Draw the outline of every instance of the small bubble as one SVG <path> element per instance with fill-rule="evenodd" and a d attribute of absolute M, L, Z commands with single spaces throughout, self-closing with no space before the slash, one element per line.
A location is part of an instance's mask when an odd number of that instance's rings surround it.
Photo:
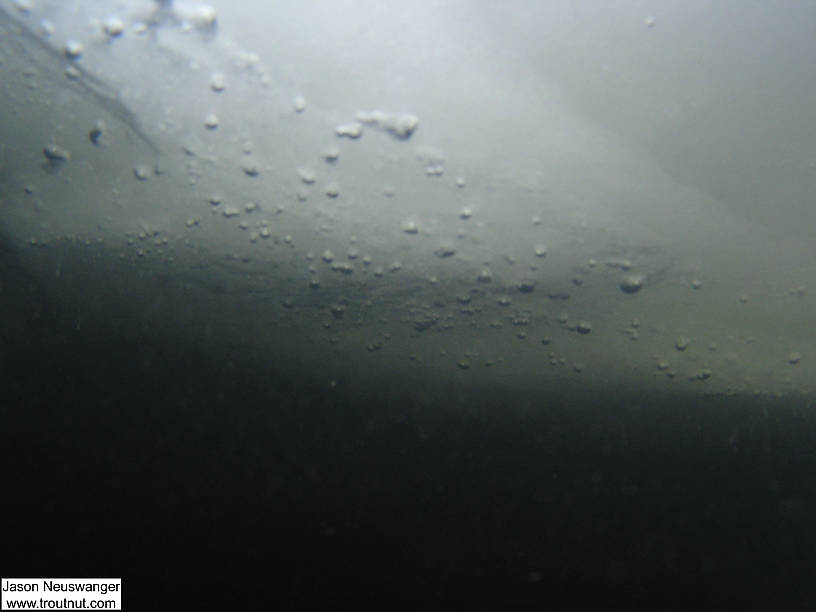
<path fill-rule="evenodd" d="M 304 184 L 313 184 L 316 180 L 316 175 L 315 171 L 311 168 L 306 167 L 302 167 L 297 170 L 299 176 L 301 180 Z"/>
<path fill-rule="evenodd" d="M 245 155 L 241 162 L 241 168 L 244 173 L 248 176 L 252 177 L 256 177 L 259 173 L 259 167 L 258 163 L 256 159 L 250 155 Z"/>
<path fill-rule="evenodd" d="M 89 132 L 89 138 L 92 143 L 96 145 L 100 145 L 100 140 L 106 128 L 106 124 L 102 120 L 98 120 Z"/>
<path fill-rule="evenodd" d="M 329 149 L 325 150 L 322 156 L 324 160 L 328 163 L 335 163 L 338 161 L 340 154 L 339 148 L 335 147 L 330 147 Z"/>
<path fill-rule="evenodd" d="M 103 23 L 103 30 L 105 34 L 111 37 L 119 37 L 124 31 L 125 24 L 122 20 L 114 16 L 109 16 Z"/>
<path fill-rule="evenodd" d="M 76 59 L 80 57 L 84 51 L 84 47 L 81 42 L 74 40 L 68 40 L 65 44 L 64 48 L 64 52 L 65 56 L 71 59 Z"/>
<path fill-rule="evenodd" d="M 530 293 L 534 291 L 535 287 L 535 282 L 531 279 L 522 279 L 517 285 L 517 289 L 522 293 Z"/>
<path fill-rule="evenodd" d="M 576 326 L 576 331 L 583 335 L 589 334 L 592 330 L 592 323 L 586 320 L 580 320 Z"/>
<path fill-rule="evenodd" d="M 340 193 L 340 189 L 338 184 L 334 182 L 327 184 L 325 189 L 325 193 L 328 197 L 333 199 L 338 197 Z"/>
<path fill-rule="evenodd" d="M 136 178 L 141 181 L 146 181 L 149 176 L 149 168 L 145 165 L 137 165 L 133 171 Z"/>
<path fill-rule="evenodd" d="M 639 292 L 643 285 L 643 277 L 640 275 L 629 275 L 624 277 L 619 286 L 624 293 L 633 294 Z"/>
<path fill-rule="evenodd" d="M 221 73 L 215 73 L 211 75 L 210 82 L 210 88 L 215 92 L 219 93 L 225 90 L 225 76 Z"/>
<path fill-rule="evenodd" d="M 62 162 L 70 159 L 70 152 L 64 148 L 54 144 L 48 144 L 43 149 L 43 154 L 49 162 Z"/>
<path fill-rule="evenodd" d="M 419 228 L 415 220 L 411 219 L 406 219 L 402 222 L 401 227 L 403 232 L 409 234 L 416 234 L 419 232 Z"/>
<path fill-rule="evenodd" d="M 210 113 L 205 117 L 204 121 L 204 125 L 207 129 L 212 130 L 216 129 L 219 125 L 219 121 L 218 117 L 214 113 Z"/>

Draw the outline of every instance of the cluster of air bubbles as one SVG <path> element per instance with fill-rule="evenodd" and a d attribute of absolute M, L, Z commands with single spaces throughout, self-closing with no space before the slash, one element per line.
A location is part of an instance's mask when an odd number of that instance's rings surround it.
<path fill-rule="evenodd" d="M 360 123 L 354 122 L 338 125 L 335 129 L 335 134 L 339 137 L 345 137 L 351 139 L 359 139 L 362 135 L 362 127 Z"/>

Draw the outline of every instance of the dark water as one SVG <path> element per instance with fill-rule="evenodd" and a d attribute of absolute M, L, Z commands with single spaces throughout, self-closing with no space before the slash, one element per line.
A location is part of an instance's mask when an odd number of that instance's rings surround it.
<path fill-rule="evenodd" d="M 44 314 L 31 324 L 26 343 L 9 352 L 3 363 L 2 405 L 3 576 L 122 576 L 125 609 L 651 609 L 809 609 L 815 590 L 811 579 L 816 563 L 813 480 L 816 475 L 816 428 L 812 411 L 790 399 L 682 398 L 542 390 L 533 394 L 498 388 L 494 393 L 441 386 L 410 394 L 388 379 L 333 390 L 311 383 L 310 377 L 257 370 L 235 359 L 217 363 L 183 347 L 99 337 L 55 329 Z"/>

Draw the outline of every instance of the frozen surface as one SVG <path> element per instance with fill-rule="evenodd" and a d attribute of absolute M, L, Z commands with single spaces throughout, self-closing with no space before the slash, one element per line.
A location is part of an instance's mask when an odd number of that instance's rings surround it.
<path fill-rule="evenodd" d="M 816 286 L 812 163 L 816 139 L 801 136 L 816 123 L 808 70 L 794 50 L 807 40 L 794 27 L 789 48 L 771 50 L 758 65 L 746 60 L 747 47 L 764 49 L 775 28 L 748 10 L 735 16 L 687 2 L 647 15 L 633 1 L 613 13 L 589 3 L 514 3 L 515 10 L 498 14 L 492 3 L 260 2 L 189 2 L 3 2 L 1 15 L 0 224 L 4 246 L 70 328 L 160 339 L 215 355 L 235 354 L 258 367 L 296 368 L 332 386 L 384 376 L 414 388 L 435 384 L 650 388 L 672 393 L 810 394 L 815 371 L 812 288 Z M 763 112 L 745 99 L 763 98 Z M 708 21 L 702 34 L 693 15 Z"/>

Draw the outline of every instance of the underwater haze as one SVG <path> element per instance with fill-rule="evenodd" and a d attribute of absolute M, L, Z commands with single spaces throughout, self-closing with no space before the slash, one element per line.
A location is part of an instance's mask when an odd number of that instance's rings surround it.
<path fill-rule="evenodd" d="M 816 5 L 805 2 L 701 1 L 290 1 L 0 0 L 0 353 L 3 375 L 2 576 L 123 577 L 125 609 L 368 609 L 811 609 L 816 558 L 814 422 L 816 243 Z"/>

